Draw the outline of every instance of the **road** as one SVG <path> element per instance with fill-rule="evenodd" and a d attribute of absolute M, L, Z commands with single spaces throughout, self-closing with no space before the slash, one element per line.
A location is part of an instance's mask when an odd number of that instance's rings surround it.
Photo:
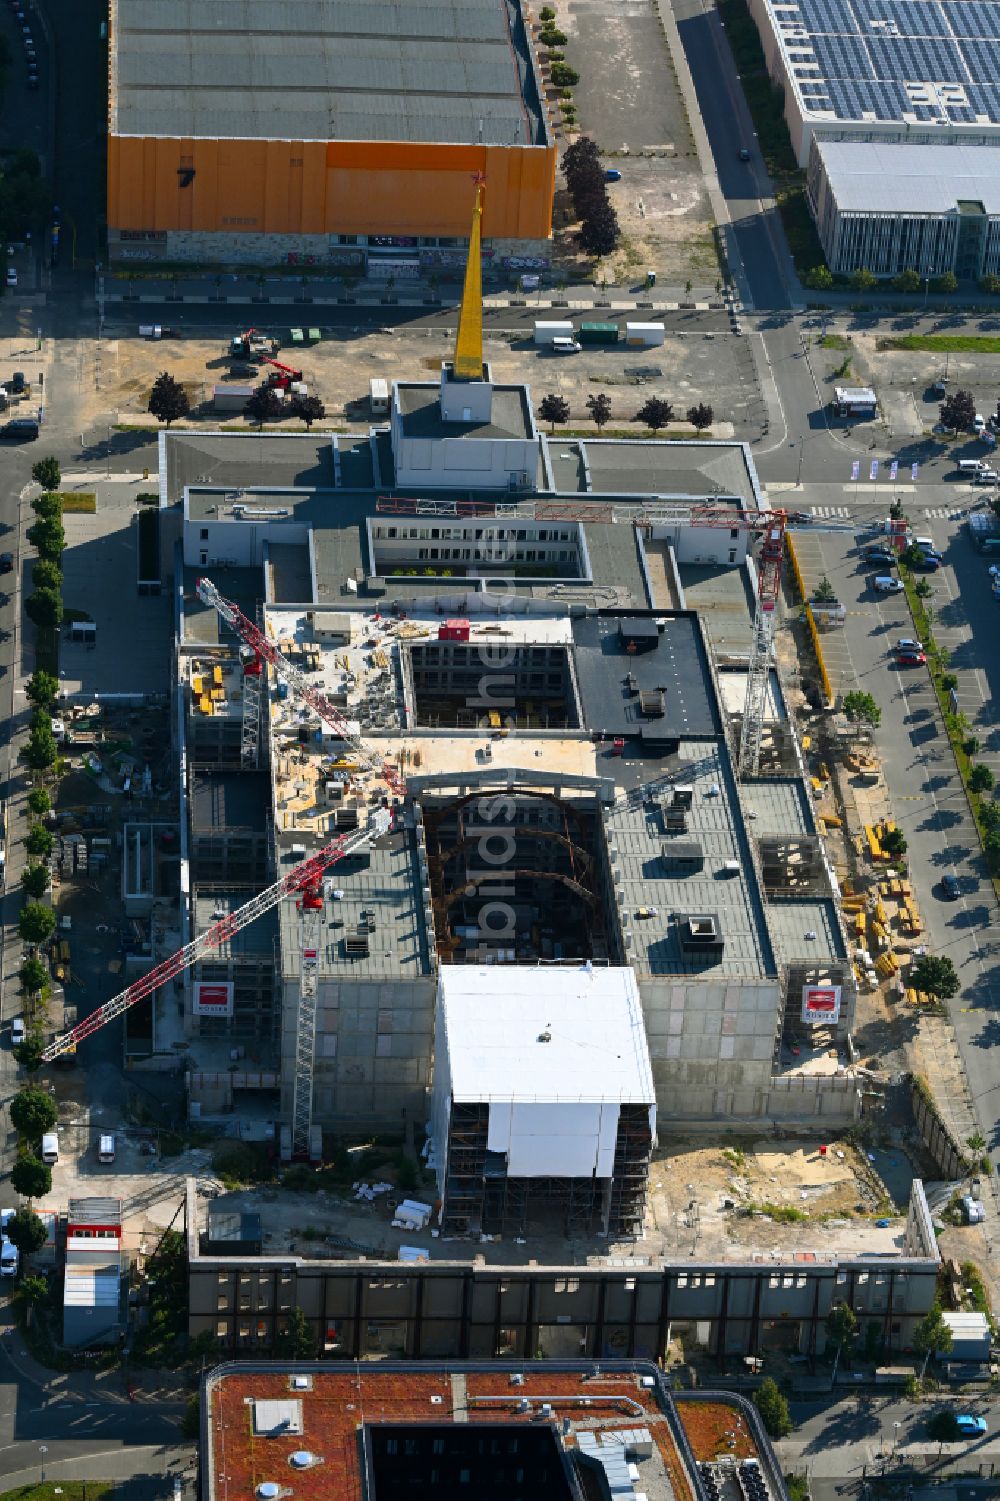
<path fill-rule="evenodd" d="M 840 1494 L 852 1494 L 852 1484 L 916 1466 L 922 1469 L 924 1460 L 939 1458 L 923 1475 L 924 1485 L 951 1473 L 991 1475 L 991 1466 L 1000 1474 L 1000 1408 L 995 1399 L 950 1396 L 916 1403 L 890 1396 L 846 1398 L 836 1402 L 791 1402 L 790 1411 L 796 1426 L 792 1434 L 775 1445 L 783 1471 L 808 1474 L 814 1501 L 827 1492 L 817 1491 L 816 1483 L 840 1482 Z M 927 1419 L 946 1406 L 954 1411 L 982 1415 L 987 1419 L 988 1431 L 984 1437 L 941 1446 L 926 1436 Z"/>

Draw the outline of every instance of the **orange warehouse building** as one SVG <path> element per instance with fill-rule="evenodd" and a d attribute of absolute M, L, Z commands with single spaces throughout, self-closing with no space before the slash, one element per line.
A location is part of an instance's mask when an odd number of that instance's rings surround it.
<path fill-rule="evenodd" d="M 285 7 L 254 0 L 112 0 L 108 167 L 108 235 L 111 260 L 334 267 L 403 279 L 464 263 L 476 172 L 485 173 L 484 260 L 523 269 L 548 264 L 556 156 L 519 0 L 303 0 Z"/>

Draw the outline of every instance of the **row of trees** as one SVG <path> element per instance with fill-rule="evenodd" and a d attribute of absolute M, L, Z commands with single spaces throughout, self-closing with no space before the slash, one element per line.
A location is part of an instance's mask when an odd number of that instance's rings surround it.
<path fill-rule="evenodd" d="M 649 397 L 633 418 L 655 432 L 667 426 L 674 418 L 674 406 L 663 398 Z M 568 422 L 571 414 L 569 401 L 557 394 L 551 393 L 543 398 L 538 407 L 538 415 L 550 424 L 550 431 Z M 612 414 L 611 399 L 604 392 L 588 396 L 586 404 L 589 415 L 600 431 L 607 424 Z M 706 403 L 698 403 L 688 408 L 686 414 L 687 421 L 699 432 L 706 430 L 714 421 L 714 409 Z"/>
<path fill-rule="evenodd" d="M 255 389 L 245 408 L 245 415 L 259 426 L 290 417 L 302 420 L 309 429 L 313 422 L 323 420 L 327 413 L 322 401 L 314 395 L 295 395 L 290 402 L 282 402 L 275 388 L 265 381 Z M 175 421 L 187 416 L 191 409 L 190 397 L 185 387 L 168 372 L 161 372 L 151 389 L 147 410 L 168 427 Z"/>
<path fill-rule="evenodd" d="M 609 198 L 603 165 L 595 143 L 590 137 L 580 136 L 567 150 L 563 159 L 563 168 L 576 216 L 581 221 L 580 242 L 586 253 L 594 255 L 607 255 L 616 247 L 620 234 L 618 218 Z"/>
<path fill-rule="evenodd" d="M 928 291 L 938 294 L 951 294 L 957 290 L 958 280 L 951 271 L 927 278 L 912 268 L 905 269 L 896 276 L 886 281 L 862 266 L 845 279 L 855 291 L 870 291 L 880 285 L 886 285 L 896 291 L 904 293 L 916 293 L 923 289 L 926 281 Z M 806 272 L 802 279 L 805 285 L 814 290 L 830 290 L 839 282 L 843 283 L 845 278 L 835 276 L 826 265 L 819 265 Z M 1000 290 L 1000 278 L 984 278 L 981 284 L 985 291 Z M 988 281 L 996 281 L 996 288 L 984 285 Z"/>
<path fill-rule="evenodd" d="M 64 612 L 62 596 L 63 575 L 61 561 L 65 543 L 65 533 L 62 522 L 62 501 L 56 489 L 61 481 L 60 466 L 55 458 L 47 457 L 33 465 L 33 478 L 45 489 L 30 503 L 37 518 L 27 532 L 27 540 L 36 548 L 38 555 L 32 567 L 32 591 L 25 600 L 24 608 L 27 616 L 40 629 L 54 630 L 62 623 Z M 33 706 L 28 742 L 24 754 L 28 766 L 35 771 L 46 771 L 56 763 L 58 750 L 51 724 L 51 710 L 59 685 L 50 673 L 40 672 L 34 675 L 29 686 L 29 700 Z M 37 836 L 47 835 L 47 831 L 39 830 Z"/>

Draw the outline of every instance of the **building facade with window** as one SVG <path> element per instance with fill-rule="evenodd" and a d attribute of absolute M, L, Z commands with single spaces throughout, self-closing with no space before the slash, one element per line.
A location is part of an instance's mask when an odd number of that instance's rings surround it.
<path fill-rule="evenodd" d="M 993 147 L 961 145 L 914 145 L 833 141 L 812 139 L 807 180 L 808 196 L 828 265 L 833 272 L 848 275 L 862 267 L 883 278 L 910 268 L 926 279 L 950 272 L 965 281 L 1000 272 L 1000 155 Z"/>

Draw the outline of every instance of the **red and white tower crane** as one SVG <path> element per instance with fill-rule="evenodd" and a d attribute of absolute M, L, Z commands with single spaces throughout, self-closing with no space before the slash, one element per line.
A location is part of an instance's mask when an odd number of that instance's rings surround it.
<path fill-rule="evenodd" d="M 595 524 L 632 524 L 650 531 L 655 525 L 683 525 L 743 531 L 763 538 L 758 561 L 758 589 L 737 765 L 740 777 L 757 776 L 768 703 L 768 680 L 773 657 L 773 625 L 780 593 L 787 513 L 782 510 L 749 510 L 736 497 L 727 505 L 722 497 L 708 502 L 649 502 L 633 506 L 609 503 L 570 501 L 483 502 L 468 500 L 430 500 L 380 496 L 376 504 L 376 512 L 395 515 L 492 518 L 500 522 L 514 517 L 542 521 L 572 521 Z"/>
<path fill-rule="evenodd" d="M 316 1015 L 323 902 L 322 881 L 326 869 L 390 831 L 393 815 L 389 805 L 371 812 L 364 827 L 332 840 L 234 912 L 221 919 L 53 1042 L 42 1052 L 43 1061 L 51 1062 L 200 960 L 215 956 L 224 944 L 287 896 L 296 895 L 301 921 L 300 985 L 296 1027 L 293 1099 L 292 1146 L 294 1156 L 308 1155 L 311 1131 Z M 199 580 L 197 592 L 243 640 L 246 649 L 242 654 L 245 686 L 248 675 L 258 688 L 264 659 L 350 748 L 355 761 L 384 781 L 390 793 L 403 798 L 406 784 L 395 766 L 372 753 L 340 713 L 284 656 L 233 602 L 223 597 L 208 578 Z"/>

